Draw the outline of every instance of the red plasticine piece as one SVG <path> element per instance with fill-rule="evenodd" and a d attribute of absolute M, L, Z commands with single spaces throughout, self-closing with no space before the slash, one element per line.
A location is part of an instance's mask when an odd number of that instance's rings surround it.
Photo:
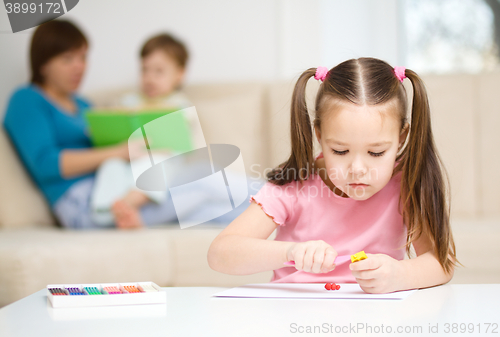
<path fill-rule="evenodd" d="M 340 285 L 334 284 L 336 283 L 326 283 L 325 285 L 325 289 L 328 290 L 338 290 L 340 289 Z"/>

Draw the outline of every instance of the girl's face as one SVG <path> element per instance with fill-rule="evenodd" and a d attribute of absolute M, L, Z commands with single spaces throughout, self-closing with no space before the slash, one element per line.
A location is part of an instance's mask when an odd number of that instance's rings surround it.
<path fill-rule="evenodd" d="M 404 144 L 408 131 L 407 124 L 403 130 L 400 129 L 400 120 L 395 117 L 399 115 L 396 104 L 390 102 L 379 106 L 361 106 L 350 103 L 343 103 L 324 111 L 324 117 L 321 122 L 321 130 L 315 129 L 317 138 L 322 148 L 327 174 L 334 185 L 350 197 L 357 200 L 365 200 L 381 190 L 390 180 L 394 169 L 396 156 L 400 147 Z"/>
<path fill-rule="evenodd" d="M 142 91 L 147 97 L 152 98 L 163 96 L 170 94 L 181 84 L 184 76 L 184 69 L 180 67 L 174 59 L 161 50 L 156 50 L 143 58 L 142 61 L 142 80 L 141 78 Z"/>
<path fill-rule="evenodd" d="M 70 94 L 77 90 L 83 77 L 86 67 L 87 45 L 84 45 L 79 48 L 64 52 L 50 59 L 40 70 L 44 80 L 43 86 L 48 86 L 57 91 L 66 94 Z"/>

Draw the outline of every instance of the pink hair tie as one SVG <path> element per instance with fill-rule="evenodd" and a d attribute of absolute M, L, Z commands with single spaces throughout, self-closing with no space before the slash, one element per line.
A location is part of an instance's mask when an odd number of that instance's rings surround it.
<path fill-rule="evenodd" d="M 405 72 L 406 68 L 401 66 L 398 66 L 394 67 L 394 72 L 396 76 L 399 80 L 402 84 L 403 82 L 403 81 L 406 77 Z"/>
<path fill-rule="evenodd" d="M 323 82 L 325 79 L 328 72 L 328 68 L 320 66 L 321 67 L 317 67 L 316 72 L 314 77 L 316 80 L 320 80 Z"/>

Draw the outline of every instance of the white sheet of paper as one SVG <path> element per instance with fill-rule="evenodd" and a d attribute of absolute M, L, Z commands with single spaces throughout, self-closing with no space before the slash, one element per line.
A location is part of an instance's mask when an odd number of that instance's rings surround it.
<path fill-rule="evenodd" d="M 214 294 L 215 297 L 241 297 L 264 298 L 309 298 L 342 299 L 394 299 L 399 300 L 404 299 L 417 290 L 412 290 L 402 291 L 384 294 L 373 294 L 365 293 L 357 283 L 338 283 L 342 287 L 338 290 L 326 290 L 325 286 L 326 283 L 268 283 L 250 284 L 233 288 Z"/>

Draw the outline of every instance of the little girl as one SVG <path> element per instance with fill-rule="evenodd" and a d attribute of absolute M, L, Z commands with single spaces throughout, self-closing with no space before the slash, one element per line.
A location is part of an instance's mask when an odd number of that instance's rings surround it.
<path fill-rule="evenodd" d="M 450 281 L 457 261 L 450 224 L 445 172 L 435 146 L 431 129 L 430 109 L 424 84 L 416 73 L 402 67 L 393 68 L 385 62 L 374 58 L 361 58 L 346 61 L 329 70 L 323 67 L 307 69 L 299 78 L 293 92 L 291 111 L 291 153 L 289 159 L 267 174 L 268 181 L 258 193 L 250 197 L 250 206 L 214 239 L 208 253 L 208 262 L 212 269 L 228 274 L 243 275 L 275 270 L 271 282 L 326 282 L 349 283 L 358 282 L 364 291 L 370 293 L 383 293 L 434 286 Z M 308 80 L 312 77 L 322 82 L 317 95 L 312 126 L 306 105 L 305 90 Z M 334 263 L 336 256 L 354 254 L 362 250 L 367 253 L 367 259 L 353 263 Z M 403 81 L 407 77 L 413 85 L 413 100 L 411 112 L 411 128 L 407 120 L 407 99 Z M 313 130 L 322 150 L 318 156 L 313 157 Z M 418 257 L 404 261 L 405 250 L 409 256 L 412 243 Z M 276 240 L 266 240 L 276 228 Z M 289 261 L 296 261 L 294 266 L 283 265 Z"/>

